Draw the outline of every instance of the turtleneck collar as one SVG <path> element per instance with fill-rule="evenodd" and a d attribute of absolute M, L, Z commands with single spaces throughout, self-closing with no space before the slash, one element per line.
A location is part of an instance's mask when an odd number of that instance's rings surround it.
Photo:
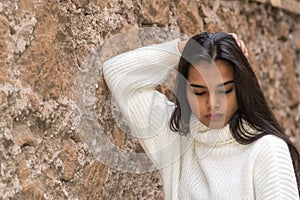
<path fill-rule="evenodd" d="M 201 143 L 203 143 L 209 146 L 216 146 L 223 145 L 234 142 L 235 140 L 232 136 L 230 131 L 229 124 L 228 124 L 221 128 L 217 129 L 211 129 L 205 125 L 201 123 L 197 117 L 193 114 L 191 114 L 190 121 L 190 132 L 192 137 L 197 141 Z"/>

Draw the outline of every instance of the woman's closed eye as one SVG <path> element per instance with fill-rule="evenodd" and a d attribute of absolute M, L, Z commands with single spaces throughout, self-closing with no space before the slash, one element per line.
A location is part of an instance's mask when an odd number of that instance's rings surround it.
<path fill-rule="evenodd" d="M 195 95 L 198 96 L 202 96 L 207 93 L 205 92 L 195 92 Z"/>
<path fill-rule="evenodd" d="M 197 96 L 202 96 L 208 93 L 208 91 L 195 91 L 194 89 L 194 94 Z"/>
<path fill-rule="evenodd" d="M 227 90 L 218 90 L 217 93 L 220 94 L 228 94 L 232 92 L 233 90 L 233 88 L 231 88 Z M 207 91 L 194 91 L 195 95 L 198 96 L 202 96 L 208 93 Z"/>
<path fill-rule="evenodd" d="M 221 94 L 228 94 L 232 92 L 233 90 L 233 88 L 231 88 L 227 90 L 219 90 L 218 93 Z"/>

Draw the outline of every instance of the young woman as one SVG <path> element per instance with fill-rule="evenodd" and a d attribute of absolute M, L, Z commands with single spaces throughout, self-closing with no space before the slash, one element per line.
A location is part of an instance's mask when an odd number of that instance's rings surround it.
<path fill-rule="evenodd" d="M 177 40 L 141 48 L 121 54 L 104 63 L 103 72 L 107 83 L 111 91 L 134 134 L 138 137 L 141 144 L 161 173 L 163 183 L 165 199 L 238 199 L 281 199 L 299 199 L 300 164 L 299 155 L 296 148 L 283 132 L 268 106 L 248 61 L 238 43 L 239 41 L 229 34 L 223 33 L 202 33 L 191 38 L 187 43 Z M 177 65 L 178 71 L 175 94 L 176 102 L 172 103 L 165 96 L 154 89 L 157 84 L 161 83 Z"/>

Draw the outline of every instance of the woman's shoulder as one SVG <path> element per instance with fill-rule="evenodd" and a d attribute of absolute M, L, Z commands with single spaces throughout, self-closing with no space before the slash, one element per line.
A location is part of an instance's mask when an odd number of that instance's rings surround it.
<path fill-rule="evenodd" d="M 249 146 L 251 149 L 255 149 L 260 150 L 267 149 L 271 150 L 274 149 L 279 149 L 283 148 L 284 149 L 288 149 L 287 143 L 281 138 L 280 137 L 273 134 L 266 134 L 261 137 L 260 137 L 249 144 Z M 246 122 L 243 126 L 245 127 L 245 129 L 250 136 L 254 135 L 262 134 L 261 132 L 252 128 Z M 267 151 L 269 150 L 265 150 Z"/>
<path fill-rule="evenodd" d="M 251 144 L 254 154 L 255 152 L 255 157 L 258 159 L 279 159 L 283 157 L 290 157 L 290 155 L 287 143 L 284 140 L 279 137 L 275 135 L 267 134 Z"/>
<path fill-rule="evenodd" d="M 257 140 L 256 143 L 259 143 L 269 145 L 283 145 L 287 143 L 281 138 L 275 135 L 271 134 L 267 134 Z"/>
<path fill-rule="evenodd" d="M 287 148 L 287 143 L 281 138 L 275 135 L 269 134 L 267 134 L 260 138 L 256 141 L 254 143 L 255 146 L 262 148 Z"/>

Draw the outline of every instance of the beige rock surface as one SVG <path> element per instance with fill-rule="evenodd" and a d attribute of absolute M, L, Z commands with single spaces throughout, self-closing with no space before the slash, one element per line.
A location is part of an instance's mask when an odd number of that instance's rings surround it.
<path fill-rule="evenodd" d="M 274 8 L 268 1 L 225 1 L 193 0 L 189 2 L 182 0 L 145 1 L 139 0 L 66 0 L 62 1 L 42 0 L 12 0 L 0 2 L 0 182 L 0 199 L 24 199 L 28 200 L 45 199 L 94 199 L 163 199 L 162 182 L 158 172 L 149 170 L 153 167 L 145 157 L 134 157 L 138 153 L 143 155 L 143 150 L 134 136 L 125 133 L 130 131 L 112 100 L 99 67 L 104 60 L 119 53 L 145 45 L 176 37 L 178 31 L 190 36 L 201 31 L 217 31 L 236 32 L 247 44 L 251 62 L 266 96 L 282 126 L 291 139 L 300 147 L 300 15 L 285 3 L 284 10 L 277 3 Z M 114 164 L 119 165 L 118 171 Z M 127 160 L 123 162 L 124 154 Z M 106 162 L 111 162 L 110 168 Z"/>

